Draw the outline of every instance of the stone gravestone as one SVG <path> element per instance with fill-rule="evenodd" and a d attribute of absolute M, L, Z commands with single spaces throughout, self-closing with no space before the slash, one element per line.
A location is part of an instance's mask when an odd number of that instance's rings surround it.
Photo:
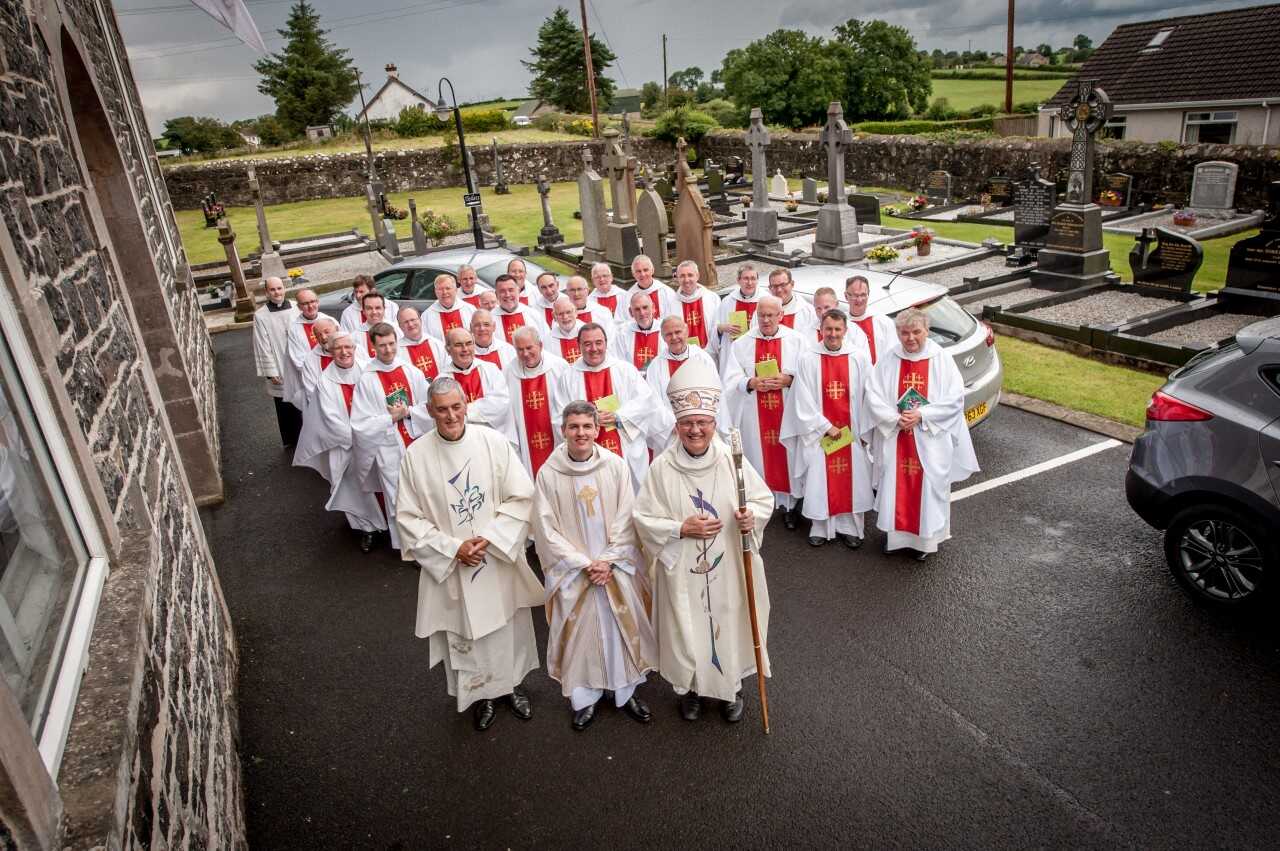
<path fill-rule="evenodd" d="M 1238 165 L 1229 162 L 1209 161 L 1198 164 L 1194 170 L 1190 198 L 1188 206 L 1201 215 L 1212 218 L 1217 217 L 1231 218 L 1234 214 L 1234 195 L 1238 170 Z"/>
<path fill-rule="evenodd" d="M 494 167 L 494 192 L 498 195 L 510 194 L 510 191 L 504 179 L 503 170 L 496 137 L 492 137 L 491 148 Z"/>
<path fill-rule="evenodd" d="M 249 172 L 249 184 L 254 200 L 260 243 L 260 256 L 261 278 L 278 277 L 287 280 L 287 271 L 285 265 L 270 236 L 262 196 L 261 188 L 256 176 L 256 172 L 250 167 Z"/>
<path fill-rule="evenodd" d="M 537 238 L 537 245 L 542 249 L 558 246 L 564 243 L 564 237 L 555 225 L 552 216 L 549 197 L 550 193 L 550 185 L 547 176 L 544 172 L 539 177 L 536 186 L 540 198 L 542 214 L 544 223 Z"/>
<path fill-rule="evenodd" d="M 1119 201 L 1102 205 L 1107 206 L 1125 208 L 1132 206 L 1132 188 L 1133 180 L 1131 175 L 1123 173 L 1108 173 L 1103 176 L 1103 184 L 1099 194 L 1099 203 L 1104 192 L 1111 192 L 1118 197 Z"/>
<path fill-rule="evenodd" d="M 1197 241 L 1172 231 L 1159 227 L 1142 229 L 1129 256 L 1135 287 L 1141 294 L 1162 297 L 1176 297 L 1189 300 L 1194 278 L 1203 261 L 1203 249 Z"/>
<path fill-rule="evenodd" d="M 704 177 L 707 187 L 707 195 L 706 199 L 713 212 L 722 215 L 729 215 L 731 211 L 728 199 L 724 191 L 724 175 L 719 165 L 709 162 L 704 170 Z"/>
<path fill-rule="evenodd" d="M 713 290 L 718 287 L 718 276 L 714 261 L 713 236 L 713 217 L 698 189 L 696 180 L 688 164 L 686 157 L 687 144 L 681 136 L 677 143 L 677 197 L 674 219 L 677 261 L 693 260 L 699 266 L 701 284 Z"/>
<path fill-rule="evenodd" d="M 413 240 L 415 254 L 420 256 L 427 253 L 428 248 L 427 239 L 418 216 L 415 199 L 409 197 L 408 204 L 410 213 L 411 225 L 411 232 Z"/>
<path fill-rule="evenodd" d="M 255 311 L 255 301 L 249 294 L 243 270 L 235 244 L 236 236 L 228 220 L 224 216 L 218 220 L 218 241 L 223 246 L 233 285 L 233 294 L 235 311 L 234 316 L 236 322 L 252 321 Z"/>
<path fill-rule="evenodd" d="M 817 195 L 818 191 L 817 180 L 807 177 L 802 180 L 801 191 L 801 200 L 810 204 L 818 204 L 818 199 Z"/>
<path fill-rule="evenodd" d="M 769 203 L 767 181 L 766 149 L 770 142 L 770 135 L 763 122 L 762 110 L 753 107 L 750 114 L 750 127 L 745 139 L 751 151 L 753 184 L 752 203 L 746 214 L 747 224 L 747 239 L 753 249 L 766 253 L 782 248 L 778 237 L 778 214 Z"/>
<path fill-rule="evenodd" d="M 845 176 L 845 156 L 852 139 L 852 132 L 844 121 L 840 102 L 831 102 L 828 111 L 828 119 L 819 139 L 827 152 L 828 168 L 828 199 L 819 211 L 816 236 L 812 253 L 812 257 L 841 264 L 862 259 L 863 251 L 860 245 L 856 214 L 846 201 Z"/>
<path fill-rule="evenodd" d="M 1093 203 L 1092 182 L 1095 135 L 1105 123 L 1111 111 L 1110 100 L 1094 80 L 1079 80 L 1072 100 L 1061 109 L 1060 119 L 1073 132 L 1066 200 L 1054 208 L 1044 246 L 1037 254 L 1038 268 L 1030 274 L 1034 286 L 1058 290 L 1068 290 L 1106 281 L 1111 274 L 1109 253 L 1102 245 L 1101 209 Z"/>
<path fill-rule="evenodd" d="M 855 212 L 857 221 L 861 225 L 874 225 L 879 226 L 881 222 L 880 201 L 877 196 L 865 193 L 850 193 L 848 197 L 848 202 Z"/>
<path fill-rule="evenodd" d="M 928 173 L 925 188 L 925 194 L 931 206 L 945 206 L 951 203 L 952 176 L 949 172 L 942 170 L 935 170 Z"/>
<path fill-rule="evenodd" d="M 1009 266 L 1019 266 L 1031 262 L 1040 248 L 1044 247 L 1049 227 L 1049 222 L 1056 199 L 1056 187 L 1054 183 L 1041 177 L 1038 164 L 1033 162 L 1024 179 L 1014 186 L 1014 250 L 1009 256 Z"/>
<path fill-rule="evenodd" d="M 1268 185 L 1268 203 L 1265 220 L 1261 223 L 1259 234 L 1238 241 L 1231 247 L 1225 287 L 1250 290 L 1260 290 L 1270 293 L 1280 293 L 1280 181 L 1274 181 Z"/>
<path fill-rule="evenodd" d="M 986 193 L 989 197 L 993 205 L 1000 207 L 1008 207 L 1013 201 L 1013 183 L 1011 179 L 1002 175 L 997 175 L 989 178 L 987 182 Z"/>
<path fill-rule="evenodd" d="M 615 267 L 615 274 L 625 274 L 634 258 L 640 253 L 638 230 L 635 223 L 634 158 L 628 157 L 619 142 L 619 136 L 616 130 L 606 131 L 604 164 L 608 178 L 612 203 L 612 216 L 605 227 L 605 253 L 607 262 Z"/>
<path fill-rule="evenodd" d="M 605 202 L 604 181 L 592 166 L 592 154 L 590 148 L 584 145 L 583 150 L 584 168 L 578 179 L 579 201 L 583 233 L 583 262 L 587 264 L 605 261 L 605 229 L 608 223 L 608 216 Z"/>
<path fill-rule="evenodd" d="M 637 205 L 637 222 L 642 248 L 654 265 L 654 275 L 659 278 L 669 277 L 671 273 L 670 255 L 667 243 L 670 230 L 665 202 L 655 190 L 642 190 Z"/>
<path fill-rule="evenodd" d="M 667 177 L 663 176 L 653 181 L 652 187 L 654 191 L 658 193 L 659 197 L 663 199 L 664 203 L 674 202 L 675 198 L 675 194 L 673 184 Z"/>
<path fill-rule="evenodd" d="M 789 193 L 789 186 L 787 180 L 779 168 L 771 179 L 770 193 L 772 197 L 781 198 L 785 199 Z"/>
<path fill-rule="evenodd" d="M 385 248 L 385 233 L 381 208 L 373 184 L 366 184 L 366 206 L 371 219 L 374 242 L 379 250 Z"/>
<path fill-rule="evenodd" d="M 725 185 L 731 187 L 746 185 L 745 170 L 745 161 L 740 157 L 735 155 L 727 158 L 724 169 L 725 181 Z"/>

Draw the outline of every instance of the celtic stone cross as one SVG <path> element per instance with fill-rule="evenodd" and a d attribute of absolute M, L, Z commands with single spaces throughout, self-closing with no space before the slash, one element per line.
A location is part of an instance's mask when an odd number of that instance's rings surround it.
<path fill-rule="evenodd" d="M 1094 137 L 1111 115 L 1111 103 L 1104 90 L 1096 86 L 1097 80 L 1081 80 L 1070 102 L 1061 108 L 1059 116 L 1066 126 L 1073 131 L 1066 202 L 1077 204 L 1087 204 L 1091 202 L 1094 152 Z"/>

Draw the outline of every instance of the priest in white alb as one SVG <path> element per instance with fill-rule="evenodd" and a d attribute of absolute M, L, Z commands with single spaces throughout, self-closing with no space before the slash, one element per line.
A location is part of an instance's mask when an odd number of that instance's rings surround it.
<path fill-rule="evenodd" d="M 530 301 L 529 305 L 541 319 L 544 327 L 549 327 L 553 321 L 553 312 L 555 303 L 562 296 L 560 282 L 557 276 L 551 272 L 542 272 L 537 276 L 536 283 L 537 294 Z"/>
<path fill-rule="evenodd" d="M 873 366 L 877 363 L 880 353 L 892 348 L 898 344 L 897 334 L 892 317 L 882 314 L 871 315 L 867 310 L 870 297 L 870 285 L 867 277 L 855 275 L 847 279 L 845 287 L 845 296 L 849 311 L 850 326 L 858 328 L 862 332 L 867 344 L 871 362 Z"/>
<path fill-rule="evenodd" d="M 794 293 L 794 284 L 791 273 L 788 269 L 778 268 L 769 273 L 769 293 L 779 300 L 782 306 L 781 325 L 798 332 L 808 343 L 816 340 L 817 317 L 812 305 Z"/>
<path fill-rule="evenodd" d="M 566 296 L 561 296 L 554 301 L 551 324 L 544 331 L 543 342 L 546 347 L 570 364 L 576 362 L 581 356 L 578 334 L 585 323 L 578 317 L 572 301 Z"/>
<path fill-rule="evenodd" d="M 702 362 L 718 373 L 720 369 L 712 357 L 704 350 L 689 344 L 687 337 L 687 324 L 678 316 L 668 316 L 661 322 L 661 331 L 664 342 L 664 350 L 650 362 L 644 373 L 647 382 L 661 403 L 670 408 L 667 393 L 667 388 L 672 376 L 690 362 Z M 651 448 L 659 452 L 667 448 L 674 440 L 674 433 L 670 432 L 650 442 Z M 721 411 L 720 433 L 727 436 L 727 421 L 723 419 L 723 405 Z"/>
<path fill-rule="evenodd" d="M 374 494 L 363 490 L 352 465 L 353 439 L 351 415 L 355 391 L 363 366 L 357 359 L 354 340 L 349 332 L 338 330 L 329 341 L 333 359 L 322 372 L 306 416 L 293 463 L 315 469 L 330 485 L 330 494 L 325 506 L 326 510 L 344 513 L 349 526 L 360 535 L 360 549 L 366 553 L 372 551 L 377 533 L 387 531 L 387 522 Z"/>
<path fill-rule="evenodd" d="M 757 304 L 763 294 L 758 285 L 758 270 L 750 263 L 743 263 L 738 267 L 736 285 L 722 296 L 715 320 L 719 339 L 717 351 L 719 364 L 722 370 L 728 358 L 732 343 L 752 325 Z"/>
<path fill-rule="evenodd" d="M 531 609 L 543 603 L 543 588 L 524 557 L 533 507 L 533 485 L 509 441 L 489 428 L 468 422 L 466 396 L 452 378 L 442 377 L 431 385 L 428 407 L 436 427 L 406 453 L 400 470 L 401 492 L 396 522 L 402 543 L 401 556 L 420 565 L 415 635 L 429 640 L 429 667 L 443 663 L 447 689 L 460 713 L 473 706 L 474 725 L 481 731 L 488 729 L 496 718 L 496 700 L 507 697 L 514 715 L 525 721 L 532 717 L 532 703 L 520 683 L 539 663 Z"/>
<path fill-rule="evenodd" d="M 551 412 L 553 408 L 562 408 L 565 400 L 559 400 L 559 378 L 569 365 L 544 348 L 540 336 L 533 327 L 522 327 L 515 332 L 516 359 L 504 369 L 521 459 L 531 476 L 535 476 L 552 451 L 561 441 L 560 431 L 553 423 Z"/>
<path fill-rule="evenodd" d="M 365 294 L 363 301 L 363 315 L 367 317 L 365 323 L 352 334 L 357 347 L 357 351 L 367 358 L 372 359 L 376 357 L 375 346 L 370 331 L 376 325 L 384 323 L 391 327 L 398 339 L 401 335 L 401 329 L 397 324 L 385 318 L 386 298 L 380 293 L 374 290 Z"/>
<path fill-rule="evenodd" d="M 719 336 L 716 330 L 715 319 L 719 312 L 720 297 L 699 283 L 699 268 L 696 262 L 687 260 L 678 264 L 675 275 L 678 286 L 675 294 L 680 308 L 679 316 L 685 321 L 689 344 L 701 348 L 714 359 L 718 357 Z"/>
<path fill-rule="evenodd" d="M 584 400 L 595 404 L 600 413 L 600 430 L 597 440 L 600 445 L 622 457 L 630 466 L 634 487 L 638 488 L 649 463 L 648 442 L 670 433 L 672 425 L 670 410 L 658 400 L 640 373 L 628 363 L 620 361 L 608 354 L 604 328 L 592 323 L 583 326 L 578 335 L 582 356 L 563 373 L 559 381 L 559 401 Z M 560 412 L 553 409 L 553 417 L 559 420 Z"/>
<path fill-rule="evenodd" d="M 520 302 L 520 289 L 514 277 L 510 275 L 499 275 L 495 282 L 495 290 L 498 301 L 498 307 L 494 312 L 497 333 L 507 342 L 514 345 L 514 332 L 521 327 L 532 327 L 540 333 L 544 330 L 545 324 L 539 314 L 532 308 Z"/>
<path fill-rule="evenodd" d="M 287 359 L 288 330 L 299 311 L 286 297 L 286 286 L 280 277 L 267 277 L 263 283 L 267 299 L 263 306 L 256 310 L 253 322 L 253 345 L 256 373 L 263 381 L 267 394 L 273 401 L 280 437 L 284 446 L 296 445 L 302 423 L 299 410 L 284 400 L 284 370 Z"/>
<path fill-rule="evenodd" d="M 429 381 L 437 377 L 446 358 L 446 352 L 442 341 L 425 333 L 419 311 L 407 306 L 400 309 L 397 315 L 397 322 L 402 335 L 399 346 L 399 352 L 402 359 L 417 367 Z"/>
<path fill-rule="evenodd" d="M 612 337 L 614 326 L 614 315 L 612 311 L 593 301 L 588 297 L 590 292 L 588 282 L 581 276 L 575 275 L 569 277 L 564 288 L 564 296 L 569 298 L 574 306 L 577 317 L 584 323 L 593 322 L 605 328 L 608 336 Z"/>
<path fill-rule="evenodd" d="M 458 269 L 457 275 L 458 299 L 480 310 L 480 298 L 482 293 L 488 291 L 488 287 L 480 280 L 474 267 L 468 264 L 463 264 Z"/>
<path fill-rule="evenodd" d="M 633 294 L 643 293 L 649 296 L 654 307 L 655 319 L 659 321 L 666 316 L 679 314 L 681 310 L 673 290 L 661 281 L 655 278 L 654 264 L 648 256 L 642 254 L 635 257 L 630 265 L 635 282 L 629 291 Z"/>
<path fill-rule="evenodd" d="M 399 357 L 397 336 L 394 327 L 384 321 L 372 327 L 369 332 L 375 348 L 375 357 L 365 368 L 355 388 L 351 414 L 351 427 L 353 435 L 353 461 L 357 480 L 366 492 L 378 494 L 391 529 L 391 545 L 397 549 L 400 545 L 394 522 L 396 511 L 400 463 L 407 447 L 432 428 L 433 423 L 426 409 L 427 378 L 419 370 Z"/>
<path fill-rule="evenodd" d="M 871 364 L 863 348 L 850 340 L 846 315 L 835 307 L 825 313 L 821 322 L 823 341 L 818 347 L 802 355 L 791 390 L 791 404 L 786 408 L 781 439 L 790 449 L 803 481 L 803 515 L 812 521 L 808 539 L 811 546 L 821 546 L 838 537 L 850 550 L 860 548 L 864 535 L 864 514 L 874 506 L 872 467 L 863 440 L 872 427 L 866 400 L 866 386 L 871 378 Z"/>
<path fill-rule="evenodd" d="M 740 430 L 746 456 L 763 477 L 773 492 L 776 506 L 785 511 L 784 524 L 790 531 L 798 528 L 799 518 L 796 502 L 802 491 L 803 484 L 797 470 L 797 461 L 781 439 L 784 418 L 791 401 L 791 385 L 807 343 L 798 333 L 780 324 L 782 306 L 778 297 L 766 296 L 759 300 L 755 315 L 756 325 L 734 342 L 723 376 L 727 422 Z"/>
<path fill-rule="evenodd" d="M 476 357 L 474 340 L 468 330 L 457 328 L 450 331 L 446 339 L 447 358 L 441 373 L 458 380 L 467 398 L 470 421 L 490 426 L 513 443 L 518 446 L 506 381 L 501 370 L 491 364 Z"/>
<path fill-rule="evenodd" d="M 632 519 L 634 496 L 629 469 L 621 458 L 596 444 L 599 413 L 591 403 L 575 400 L 562 409 L 560 428 L 564 440 L 537 474 L 533 529 L 536 551 L 545 576 L 548 631 L 547 673 L 558 682 L 572 709 L 572 728 L 582 731 L 593 722 L 597 705 L 606 692 L 611 692 L 614 705 L 642 724 L 651 720 L 650 710 L 634 693 L 657 663 L 657 643 L 649 612 L 652 595 L 647 565 L 640 552 Z"/>
<path fill-rule="evenodd" d="M 880 479 L 876 504 L 878 528 L 887 533 L 884 551 L 911 550 L 921 562 L 949 537 L 951 487 L 979 470 L 964 413 L 964 381 L 952 356 L 928 337 L 928 314 L 910 307 L 894 317 L 900 344 L 881 353 L 868 394 L 872 422 L 881 435 Z"/>
<path fill-rule="evenodd" d="M 301 289 L 296 296 L 298 312 L 289 325 L 286 334 L 286 348 L 287 356 L 283 364 L 282 389 L 284 402 L 292 404 L 300 413 L 305 405 L 305 396 L 301 379 L 301 373 L 308 355 L 317 344 L 313 326 L 320 317 L 318 295 L 312 289 Z"/>
<path fill-rule="evenodd" d="M 652 301 L 645 293 L 634 293 L 629 296 L 631 320 L 621 324 L 609 339 L 610 353 L 619 360 L 632 364 L 637 370 L 644 371 L 650 362 L 666 348 L 656 319 Z"/>
<path fill-rule="evenodd" d="M 630 319 L 629 308 L 629 291 L 615 284 L 612 269 L 607 262 L 596 262 L 591 269 L 592 288 L 588 300 L 606 309 L 612 317 L 615 326 L 624 324 Z"/>
<path fill-rule="evenodd" d="M 351 301 L 344 309 L 340 315 L 339 327 L 353 333 L 367 326 L 367 317 L 363 310 L 363 297 L 369 292 L 374 291 L 374 278 L 367 274 L 359 274 L 353 279 Z M 394 324 L 398 311 L 398 305 L 390 299 L 386 299 L 384 315 L 387 321 Z"/>
<path fill-rule="evenodd" d="M 478 308 L 472 316 L 469 327 L 475 346 L 475 357 L 492 364 L 502 371 L 515 357 L 514 348 L 495 333 L 495 320 L 489 310 Z"/>
<path fill-rule="evenodd" d="M 331 345 L 334 336 L 339 330 L 338 323 L 329 316 L 320 316 L 313 327 L 313 334 L 317 342 L 316 346 L 308 353 L 302 367 L 300 382 L 302 390 L 301 396 L 303 403 L 302 408 L 304 415 L 312 400 L 322 372 L 333 360 Z"/>
<path fill-rule="evenodd" d="M 653 619 L 658 632 L 659 670 L 680 697 L 680 712 L 686 721 L 700 718 L 703 698 L 719 701 L 724 719 L 732 723 L 741 720 L 745 709 L 741 682 L 753 674 L 768 676 L 769 596 L 760 548 L 774 505 L 768 488 L 749 462 L 742 465 L 747 506 L 739 510 L 734 458 L 725 443 L 716 436 L 716 415 L 720 397 L 717 374 L 699 361 L 678 369 L 667 390 L 676 415 L 678 442 L 655 459 L 636 501 L 634 520 L 640 543 L 653 566 L 655 587 Z M 752 556 L 756 608 L 765 670 L 757 671 L 743 562 L 744 533 Z"/>
<path fill-rule="evenodd" d="M 441 273 L 435 278 L 434 285 L 435 300 L 425 311 L 422 317 L 425 331 L 428 335 L 442 340 L 446 339 L 447 332 L 455 328 L 468 328 L 475 308 L 460 299 L 456 282 L 452 275 Z"/>

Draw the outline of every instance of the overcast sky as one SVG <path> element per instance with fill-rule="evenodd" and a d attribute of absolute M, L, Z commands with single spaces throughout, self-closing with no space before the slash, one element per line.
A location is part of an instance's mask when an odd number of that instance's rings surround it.
<path fill-rule="evenodd" d="M 662 77 L 662 33 L 668 33 L 668 65 L 670 72 L 696 64 L 709 74 L 728 51 L 779 28 L 799 28 L 822 36 L 847 18 L 881 19 L 906 27 L 923 49 L 1004 51 L 1007 4 L 1002 0 L 807 0 L 785 4 L 763 0 L 587 0 L 591 27 L 619 56 L 610 73 L 620 87 L 635 87 Z M 527 59 L 541 21 L 556 9 L 552 0 L 313 0 L 333 42 L 346 49 L 373 88 L 383 83 L 385 63 L 397 63 L 402 80 L 432 98 L 442 74 L 452 79 L 460 102 L 526 95 L 529 76 L 520 60 Z M 178 115 L 210 115 L 229 121 L 274 111 L 272 100 L 256 92 L 255 53 L 186 0 L 117 0 L 116 9 L 153 135 L 158 135 L 165 120 Z M 1015 42 L 1029 48 L 1045 41 L 1059 48 L 1083 31 L 1099 45 L 1116 25 L 1124 22 L 1258 5 L 1256 0 L 1018 0 Z M 293 0 L 246 0 L 270 51 L 280 48 L 277 34 Z"/>

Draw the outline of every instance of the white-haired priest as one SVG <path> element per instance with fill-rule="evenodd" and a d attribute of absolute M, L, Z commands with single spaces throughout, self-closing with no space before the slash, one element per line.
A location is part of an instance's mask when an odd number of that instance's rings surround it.
<path fill-rule="evenodd" d="M 448 691 L 461 713 L 474 704 L 475 728 L 485 731 L 496 719 L 496 700 L 508 696 L 512 712 L 523 721 L 532 717 L 531 701 L 520 685 L 527 674 L 539 666 L 531 609 L 543 603 L 543 588 L 524 557 L 533 505 L 533 484 L 507 438 L 486 426 L 467 422 L 467 397 L 457 380 L 443 376 L 431 384 L 426 405 L 436 427 L 407 450 L 399 474 L 399 497 L 396 517 L 403 558 L 421 566 L 415 635 L 429 639 L 429 666 L 443 662 Z"/>
<path fill-rule="evenodd" d="M 743 468 L 747 505 L 739 511 L 734 460 L 728 447 L 716 437 L 716 417 L 721 394 L 718 376 L 701 361 L 691 361 L 676 371 L 666 389 L 675 414 L 678 442 L 656 458 L 636 499 L 635 524 L 642 547 L 655 564 L 654 620 L 658 630 L 660 672 L 680 697 L 681 716 L 690 722 L 700 717 L 703 697 L 721 702 L 723 717 L 732 724 L 743 717 L 742 680 L 754 674 L 769 675 L 767 650 L 762 647 L 765 670 L 757 673 L 743 563 L 744 534 L 753 556 L 755 600 L 762 646 L 767 638 L 769 599 L 760 549 L 766 525 L 773 511 L 773 496 L 762 478 L 747 462 Z"/>
<path fill-rule="evenodd" d="M 884 552 L 911 549 L 921 562 L 951 535 L 949 522 L 951 487 L 979 470 L 964 415 L 964 382 L 952 356 L 928 337 L 928 315 L 912 307 L 894 317 L 899 343 L 879 355 L 868 397 L 872 419 L 881 436 L 880 479 L 876 502 L 878 528 L 887 533 Z"/>
<path fill-rule="evenodd" d="M 549 675 L 561 684 L 563 695 L 571 702 L 573 729 L 583 730 L 593 722 L 597 705 L 606 692 L 612 692 L 614 705 L 642 724 L 652 718 L 647 707 L 634 693 L 657 662 L 657 644 L 649 612 L 652 595 L 647 567 L 641 555 L 632 519 L 634 496 L 629 468 L 619 456 L 596 444 L 600 415 L 593 403 L 577 400 L 564 406 L 559 425 L 563 440 L 537 474 L 533 530 L 538 557 L 546 576 L 546 613 L 548 622 L 547 665 Z"/>

